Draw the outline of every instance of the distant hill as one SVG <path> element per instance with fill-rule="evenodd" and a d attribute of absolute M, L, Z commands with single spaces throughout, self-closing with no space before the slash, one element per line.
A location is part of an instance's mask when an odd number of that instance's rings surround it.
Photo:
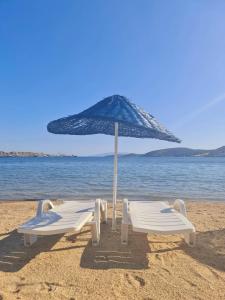
<path fill-rule="evenodd" d="M 160 157 L 164 156 L 169 157 L 193 157 L 198 156 L 217 157 L 225 157 L 225 146 L 219 147 L 221 148 L 210 150 L 198 149 L 182 148 L 182 147 L 163 149 L 159 150 L 151 151 L 145 154 L 143 154 L 143 156 L 154 157 Z"/>
<path fill-rule="evenodd" d="M 73 155 L 66 155 L 62 154 L 58 155 L 53 155 L 40 152 L 25 152 L 9 151 L 11 152 L 0 151 L 0 157 L 60 157 L 71 156 L 76 157 Z"/>
<path fill-rule="evenodd" d="M 182 147 L 170 148 L 151 151 L 144 154 L 139 154 L 131 153 L 125 154 L 127 153 L 119 153 L 118 156 L 123 157 L 152 157 L 198 157 L 202 156 L 207 157 L 225 157 L 225 146 L 215 149 L 210 150 L 202 149 L 194 149 Z M 107 153 L 99 155 L 95 155 L 93 156 L 100 157 L 112 157 L 115 155 L 112 153 Z"/>
<path fill-rule="evenodd" d="M 201 156 L 208 157 L 225 157 L 225 146 L 215 149 L 210 150 L 200 149 L 193 149 L 181 147 L 156 150 L 148 152 L 144 154 L 140 154 L 130 153 L 129 154 L 123 153 L 119 153 L 118 156 L 123 157 L 143 156 L 146 157 L 197 157 Z M 12 151 L 10 152 L 0 151 L 0 157 L 78 157 L 74 155 L 70 155 L 58 154 L 56 155 L 43 153 L 41 152 L 22 152 Z M 111 153 L 106 154 L 96 155 L 94 156 L 99 157 L 112 157 L 115 155 Z"/>
<path fill-rule="evenodd" d="M 9 151 L 11 152 L 0 151 L 0 157 L 47 157 L 51 155 L 49 155 L 44 153 L 38 152 L 23 152 Z"/>
<path fill-rule="evenodd" d="M 218 156 L 216 157 L 221 156 L 221 157 L 225 156 L 225 146 L 223 146 L 214 150 L 210 150 L 207 156 Z"/>

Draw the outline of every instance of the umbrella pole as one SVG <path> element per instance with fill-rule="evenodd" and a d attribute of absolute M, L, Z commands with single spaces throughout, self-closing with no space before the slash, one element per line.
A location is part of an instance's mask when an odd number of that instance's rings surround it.
<path fill-rule="evenodd" d="M 113 186 L 113 211 L 112 226 L 112 230 L 116 230 L 116 210 L 117 192 L 117 183 L 118 165 L 118 122 L 116 122 L 115 125 L 115 131 L 114 148 L 114 169 Z"/>

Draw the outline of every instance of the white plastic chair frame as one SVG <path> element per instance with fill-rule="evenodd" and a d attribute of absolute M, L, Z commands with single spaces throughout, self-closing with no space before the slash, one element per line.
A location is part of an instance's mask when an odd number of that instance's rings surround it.
<path fill-rule="evenodd" d="M 121 243 L 125 245 L 127 245 L 128 241 L 128 233 L 129 225 L 133 225 L 131 223 L 130 217 L 129 204 L 128 199 L 124 199 L 123 202 L 122 215 L 121 234 Z M 173 204 L 172 208 L 176 209 L 179 212 L 185 217 L 187 218 L 187 214 L 185 205 L 184 201 L 180 199 L 176 199 Z M 190 246 L 195 246 L 196 242 L 196 235 L 195 231 L 187 233 L 182 233 L 184 237 L 185 242 Z"/>
<path fill-rule="evenodd" d="M 103 223 L 107 223 L 107 201 L 99 199 L 96 199 L 95 204 L 95 208 L 94 212 L 93 219 L 85 224 L 86 225 L 90 225 L 91 227 L 92 241 L 93 246 L 95 246 L 99 245 L 100 239 L 100 228 L 101 218 Z M 44 199 L 46 200 L 42 200 L 38 201 L 38 204 L 36 213 L 36 217 L 39 218 L 44 214 L 44 210 L 47 205 L 49 209 L 53 209 L 54 207 L 53 203 L 48 199 Z M 24 234 L 24 244 L 26 247 L 30 246 L 37 241 L 38 235 L 30 234 Z"/>

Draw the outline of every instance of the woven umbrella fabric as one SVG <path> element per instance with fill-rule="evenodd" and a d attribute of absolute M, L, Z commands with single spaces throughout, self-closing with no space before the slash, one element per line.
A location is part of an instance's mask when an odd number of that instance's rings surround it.
<path fill-rule="evenodd" d="M 181 141 L 177 138 L 163 126 L 150 114 L 141 109 L 125 97 L 119 95 L 115 95 L 106 98 L 80 113 L 56 120 L 49 123 L 47 127 L 48 131 L 52 133 L 58 134 L 81 135 L 102 134 L 111 135 L 115 135 L 115 123 L 119 123 L 119 128 L 118 135 L 120 136 L 140 138 L 154 138 L 179 143 Z"/>

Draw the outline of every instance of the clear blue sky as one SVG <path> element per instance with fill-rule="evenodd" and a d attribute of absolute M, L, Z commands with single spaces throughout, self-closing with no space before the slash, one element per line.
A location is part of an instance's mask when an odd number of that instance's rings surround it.
<path fill-rule="evenodd" d="M 20 150 L 85 154 L 111 152 L 113 148 L 113 137 L 100 135 L 92 136 L 69 136 L 53 135 L 47 132 L 46 127 L 48 122 L 57 118 L 77 113 L 105 97 L 114 94 L 120 94 L 126 96 L 148 111 L 177 136 L 183 140 L 182 147 L 212 148 L 225 145 L 225 0 L 191 0 L 187 1 L 147 0 L 107 1 L 69 0 L 65 1 L 49 0 L 28 1 L 22 0 L 0 0 L 0 102 L 1 106 L 0 129 L 0 150 Z M 178 146 L 176 144 L 154 140 L 120 138 L 120 152 L 144 152 L 154 149 Z"/>

